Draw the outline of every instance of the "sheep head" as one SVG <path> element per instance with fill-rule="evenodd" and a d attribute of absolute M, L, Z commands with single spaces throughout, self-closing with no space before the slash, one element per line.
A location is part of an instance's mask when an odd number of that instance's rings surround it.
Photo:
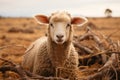
<path fill-rule="evenodd" d="M 36 15 L 35 18 L 38 22 L 38 23 L 43 24 L 47 24 L 49 26 L 48 29 L 48 33 L 50 34 L 47 34 L 51 37 L 52 41 L 56 42 L 55 43 L 60 45 L 64 43 L 69 40 L 70 40 L 70 37 L 72 37 L 73 27 L 73 25 L 77 26 L 81 26 L 87 22 L 87 19 L 83 17 L 74 17 L 72 18 L 70 14 L 66 12 L 57 12 L 52 14 L 50 15 L 52 16 L 48 17 L 44 15 Z"/>

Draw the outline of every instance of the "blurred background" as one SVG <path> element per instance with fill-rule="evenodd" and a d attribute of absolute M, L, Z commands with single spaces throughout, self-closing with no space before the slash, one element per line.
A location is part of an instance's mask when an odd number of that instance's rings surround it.
<path fill-rule="evenodd" d="M 14 17 L 32 17 L 34 15 L 39 13 L 48 15 L 53 12 L 61 10 L 64 11 L 64 10 L 69 12 L 74 15 L 81 15 L 89 17 L 103 17 L 105 16 L 104 13 L 105 10 L 108 9 L 112 10 L 112 16 L 117 17 L 119 17 L 120 15 L 120 8 L 119 10 L 120 4 L 120 0 L 0 0 L 0 14 L 1 16 Z"/>

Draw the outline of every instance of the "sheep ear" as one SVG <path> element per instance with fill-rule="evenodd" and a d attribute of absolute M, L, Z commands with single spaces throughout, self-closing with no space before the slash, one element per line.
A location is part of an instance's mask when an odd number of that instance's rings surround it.
<path fill-rule="evenodd" d="M 72 18 L 71 24 L 78 26 L 82 26 L 88 22 L 87 18 L 83 17 L 76 17 Z"/>
<path fill-rule="evenodd" d="M 48 24 L 49 22 L 48 17 L 44 15 L 36 15 L 35 18 L 36 19 L 38 23 L 43 24 Z"/>

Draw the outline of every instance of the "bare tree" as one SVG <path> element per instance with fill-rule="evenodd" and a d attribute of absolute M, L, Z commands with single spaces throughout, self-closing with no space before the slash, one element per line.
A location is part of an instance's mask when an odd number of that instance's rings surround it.
<path fill-rule="evenodd" d="M 105 16 L 108 17 L 112 17 L 112 10 L 110 9 L 106 9 L 105 12 Z"/>

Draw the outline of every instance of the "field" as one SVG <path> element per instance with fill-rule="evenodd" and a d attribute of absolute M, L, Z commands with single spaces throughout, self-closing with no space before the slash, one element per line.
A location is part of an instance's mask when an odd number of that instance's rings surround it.
<path fill-rule="evenodd" d="M 18 64 L 21 64 L 22 58 L 26 49 L 31 43 L 37 39 L 42 36 L 45 36 L 47 31 L 47 27 L 45 26 L 41 26 L 32 18 L 0 18 L 0 57 L 1 57 L 8 60 L 12 61 Z M 90 17 L 88 18 L 89 22 L 89 23 L 82 27 L 74 27 L 75 32 L 75 36 L 82 35 L 85 33 L 87 25 L 97 34 L 104 34 L 102 35 L 107 36 L 111 35 L 111 37 L 110 37 L 113 41 L 117 41 L 120 40 L 120 17 L 103 18 L 97 17 L 99 18 L 94 18 Z M 5 62 L 1 61 L 0 60 L 0 65 L 2 65 L 6 64 Z M 17 78 L 18 76 L 16 73 L 14 77 Z M 1 77 L 2 75 L 2 74 L 0 75 Z M 89 46 L 89 43 L 88 44 Z"/>

